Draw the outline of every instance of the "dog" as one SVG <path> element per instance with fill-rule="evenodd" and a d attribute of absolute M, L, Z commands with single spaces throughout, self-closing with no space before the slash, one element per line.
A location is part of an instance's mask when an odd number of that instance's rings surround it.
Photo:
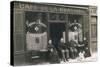
<path fill-rule="evenodd" d="M 78 62 L 79 61 L 80 61 L 84 60 L 85 56 L 84 58 L 85 51 L 83 51 L 79 52 Z"/>

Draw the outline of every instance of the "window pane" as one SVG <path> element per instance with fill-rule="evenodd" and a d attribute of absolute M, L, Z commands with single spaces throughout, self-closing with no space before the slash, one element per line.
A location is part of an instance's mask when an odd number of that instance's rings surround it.
<path fill-rule="evenodd" d="M 92 38 L 96 38 L 97 34 L 97 25 L 95 24 L 91 24 L 91 36 Z"/>

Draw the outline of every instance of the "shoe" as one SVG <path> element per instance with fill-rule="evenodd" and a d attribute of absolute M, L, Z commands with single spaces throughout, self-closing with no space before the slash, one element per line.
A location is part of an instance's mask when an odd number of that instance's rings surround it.
<path fill-rule="evenodd" d="M 67 58 L 66 61 L 69 61 Z"/>
<path fill-rule="evenodd" d="M 64 61 L 59 62 L 62 63 L 64 63 Z"/>

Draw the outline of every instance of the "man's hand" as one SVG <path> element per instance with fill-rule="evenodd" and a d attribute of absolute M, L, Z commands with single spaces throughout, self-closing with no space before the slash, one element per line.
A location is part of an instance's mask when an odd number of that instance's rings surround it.
<path fill-rule="evenodd" d="M 82 45 L 78 44 L 78 47 L 86 46 L 84 44 L 80 44 Z"/>
<path fill-rule="evenodd" d="M 50 51 L 53 52 L 53 49 L 51 47 Z"/>

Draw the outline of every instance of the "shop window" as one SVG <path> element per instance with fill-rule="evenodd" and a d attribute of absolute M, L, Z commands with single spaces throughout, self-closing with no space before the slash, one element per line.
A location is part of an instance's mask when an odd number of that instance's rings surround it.
<path fill-rule="evenodd" d="M 91 23 L 96 23 L 97 21 L 97 17 L 96 16 L 92 16 L 91 19 Z"/>
<path fill-rule="evenodd" d="M 91 36 L 92 38 L 96 38 L 97 34 L 97 25 L 95 24 L 91 24 Z"/>

